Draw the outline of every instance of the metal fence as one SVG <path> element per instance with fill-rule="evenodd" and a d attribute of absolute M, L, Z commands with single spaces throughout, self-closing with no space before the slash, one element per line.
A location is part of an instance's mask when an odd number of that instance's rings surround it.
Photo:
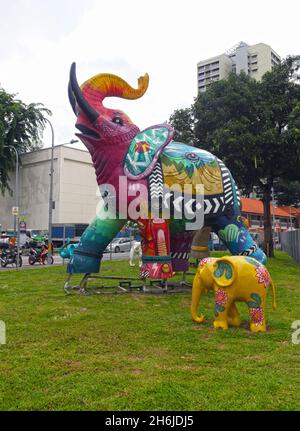
<path fill-rule="evenodd" d="M 300 264 L 300 229 L 298 229 L 293 231 L 281 232 L 280 235 L 280 241 L 282 250 L 289 254 L 292 257 Z"/>

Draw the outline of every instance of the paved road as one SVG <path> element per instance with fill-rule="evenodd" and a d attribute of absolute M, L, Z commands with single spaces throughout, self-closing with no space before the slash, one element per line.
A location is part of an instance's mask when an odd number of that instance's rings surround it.
<path fill-rule="evenodd" d="M 129 252 L 123 252 L 121 253 L 112 253 L 110 256 L 110 253 L 104 253 L 102 261 L 109 260 L 125 260 L 129 261 Z M 23 261 L 23 265 L 21 269 L 43 268 L 47 267 L 47 265 L 43 265 L 37 264 L 33 265 L 33 266 L 28 264 L 28 256 L 22 256 Z M 54 258 L 54 266 L 58 266 L 63 264 L 63 259 L 59 256 L 55 255 Z M 15 266 L 8 265 L 10 266 L 3 268 L 0 265 L 0 271 L 11 270 L 16 270 Z M 66 258 L 65 260 L 65 264 L 67 264 L 68 260 Z"/>

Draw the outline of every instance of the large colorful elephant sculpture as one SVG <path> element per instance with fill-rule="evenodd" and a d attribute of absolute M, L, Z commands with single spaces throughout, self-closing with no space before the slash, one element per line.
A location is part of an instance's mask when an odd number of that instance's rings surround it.
<path fill-rule="evenodd" d="M 214 290 L 215 296 L 215 302 L 214 315 L 215 313 L 214 328 L 228 329 L 228 325 L 237 326 L 241 325 L 241 319 L 238 311 L 235 302 L 245 302 L 248 306 L 251 320 L 250 327 L 251 332 L 266 331 L 265 311 L 265 307 L 267 292 L 267 287 L 270 285 L 272 289 L 273 299 L 273 309 L 276 309 L 275 294 L 275 288 L 269 273 L 264 265 L 253 258 L 245 256 L 225 256 L 219 259 L 210 257 L 202 259 L 196 273 L 193 283 L 191 312 L 193 321 L 201 324 L 204 320 L 204 314 L 197 315 L 197 309 L 202 294 L 206 293 L 210 290 Z"/>
<path fill-rule="evenodd" d="M 210 227 L 225 243 L 233 255 L 250 255 L 265 263 L 266 257 L 253 241 L 241 218 L 239 193 L 233 177 L 222 161 L 207 151 L 173 141 L 174 130 L 167 124 L 159 124 L 140 131 L 125 113 L 117 109 L 106 108 L 103 104 L 104 99 L 111 96 L 129 99 L 139 99 L 147 90 L 149 78 L 147 74 L 138 79 L 138 88 L 134 89 L 120 77 L 110 74 L 99 74 L 89 79 L 80 86 L 77 81 L 75 62 L 71 67 L 68 91 L 70 103 L 77 118 L 76 127 L 81 133 L 77 134 L 90 152 L 95 168 L 97 181 L 106 204 L 99 209 L 97 215 L 82 235 L 78 248 L 74 251 L 68 266 L 68 273 L 98 273 L 103 251 L 129 218 L 138 222 L 142 239 L 143 262 L 140 276 L 154 278 L 170 278 L 174 271 L 186 271 L 188 267 L 188 259 L 195 230 L 188 230 L 186 222 L 191 220 L 190 214 L 196 215 L 202 210 L 205 225 Z M 148 212 L 141 213 L 136 209 L 137 216 L 133 217 L 132 212 L 138 193 L 141 201 L 140 207 L 154 204 L 157 211 L 154 216 Z M 188 198 L 183 201 L 174 191 L 173 184 L 184 188 L 188 186 Z M 112 211 L 109 202 L 115 200 L 115 206 Z M 177 212 L 182 214 L 181 220 Z"/>

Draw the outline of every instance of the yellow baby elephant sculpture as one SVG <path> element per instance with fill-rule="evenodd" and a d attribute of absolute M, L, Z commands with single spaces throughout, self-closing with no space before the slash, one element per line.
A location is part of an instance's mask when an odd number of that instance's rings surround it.
<path fill-rule="evenodd" d="M 262 331 L 266 331 L 265 308 L 268 284 L 272 287 L 273 300 L 272 307 L 276 309 L 275 296 L 275 288 L 269 273 L 264 265 L 253 258 L 245 256 L 225 256 L 221 258 L 208 258 L 202 259 L 197 270 L 193 283 L 191 312 L 192 318 L 195 322 L 200 323 L 204 321 L 204 315 L 197 316 L 197 308 L 200 300 L 201 294 L 213 289 L 215 293 L 215 304 L 214 315 L 215 313 L 214 327 L 219 328 L 228 329 L 228 325 L 235 326 L 239 326 L 241 322 L 240 316 L 235 303 L 239 301 L 247 303 L 251 319 L 250 330 L 254 332 Z"/>

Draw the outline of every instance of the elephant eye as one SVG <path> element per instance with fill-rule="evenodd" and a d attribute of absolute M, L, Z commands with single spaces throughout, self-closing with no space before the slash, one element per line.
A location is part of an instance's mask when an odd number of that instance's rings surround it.
<path fill-rule="evenodd" d="M 121 117 L 117 116 L 116 116 L 112 118 L 112 122 L 116 123 L 114 124 L 118 124 L 122 126 L 123 126 L 123 119 Z"/>

